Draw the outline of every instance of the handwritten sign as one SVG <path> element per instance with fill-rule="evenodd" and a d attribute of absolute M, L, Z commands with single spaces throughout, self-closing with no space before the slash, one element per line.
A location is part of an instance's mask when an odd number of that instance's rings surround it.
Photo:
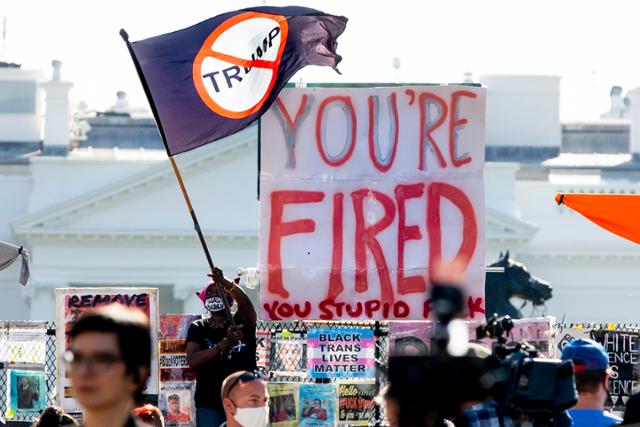
<path fill-rule="evenodd" d="M 136 288 L 132 287 L 114 288 L 97 288 L 68 288 L 56 289 L 56 321 L 58 326 L 56 330 L 57 347 L 62 352 L 68 350 L 69 346 L 68 333 L 81 315 L 90 309 L 115 303 L 143 311 L 149 318 L 152 341 L 152 354 L 150 378 L 148 379 L 145 391 L 150 397 L 151 401 L 155 401 L 159 393 L 158 343 L 157 335 L 159 324 L 158 299 L 157 288 Z M 57 358 L 57 389 L 59 393 L 59 403 L 66 412 L 80 412 L 80 408 L 75 400 L 73 390 L 66 372 L 66 368 L 61 358 Z"/>
<path fill-rule="evenodd" d="M 639 341 L 640 333 L 636 332 L 612 331 L 594 331 L 593 337 L 604 346 L 608 354 L 609 362 L 612 371 L 609 386 L 609 390 L 607 406 L 611 407 L 613 411 L 624 411 L 625 405 L 629 398 L 634 392 L 638 386 L 638 382 L 634 374 L 638 364 L 638 359 Z"/>
<path fill-rule="evenodd" d="M 260 318 L 275 320 L 293 319 L 428 319 L 431 312 L 430 302 L 425 300 L 429 284 L 429 268 L 437 259 L 457 260 L 464 266 L 467 280 L 467 317 L 476 319 L 484 316 L 484 193 L 483 187 L 485 88 L 451 85 L 447 86 L 329 89 L 286 89 L 262 118 L 260 232 Z"/>
<path fill-rule="evenodd" d="M 372 330 L 367 328 L 311 328 L 307 334 L 307 351 L 308 375 L 313 378 L 375 378 L 375 345 Z"/>

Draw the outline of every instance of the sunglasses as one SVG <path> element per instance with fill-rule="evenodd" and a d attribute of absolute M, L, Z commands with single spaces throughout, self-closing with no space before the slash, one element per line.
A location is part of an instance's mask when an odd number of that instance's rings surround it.
<path fill-rule="evenodd" d="M 227 394 L 223 397 L 228 397 L 235 386 L 239 383 L 243 383 L 252 381 L 258 379 L 265 381 L 267 377 L 263 373 L 257 370 L 252 371 L 248 371 L 235 378 L 235 379 L 227 390 Z"/>

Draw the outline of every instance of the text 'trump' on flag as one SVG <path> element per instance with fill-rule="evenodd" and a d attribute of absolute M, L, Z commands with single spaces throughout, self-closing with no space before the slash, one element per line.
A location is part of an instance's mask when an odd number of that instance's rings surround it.
<path fill-rule="evenodd" d="M 130 43 L 129 47 L 155 116 L 169 155 L 179 154 L 235 133 L 248 126 L 265 112 L 291 77 L 305 65 L 322 65 L 336 68 L 341 58 L 336 52 L 338 36 L 344 31 L 347 21 L 345 17 L 329 15 L 313 9 L 301 7 L 255 7 L 223 14 L 178 31 Z M 126 33 L 122 31 L 123 36 L 128 42 Z"/>

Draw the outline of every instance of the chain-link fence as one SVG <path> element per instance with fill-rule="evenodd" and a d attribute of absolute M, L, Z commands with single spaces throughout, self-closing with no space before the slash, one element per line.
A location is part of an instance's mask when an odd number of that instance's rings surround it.
<path fill-rule="evenodd" d="M 370 379 L 375 381 L 377 391 L 386 383 L 386 370 L 389 347 L 389 331 L 387 322 L 332 322 L 328 323 L 299 321 L 259 321 L 257 327 L 258 349 L 266 347 L 266 360 L 263 369 L 268 370 L 269 381 L 277 383 L 330 383 L 339 381 L 332 379 L 317 379 L 307 376 L 306 347 L 306 335 L 309 328 L 316 327 L 341 328 L 370 328 L 373 332 L 375 347 L 375 378 Z M 24 340 L 0 345 L 0 360 L 5 361 L 0 363 L 0 416 L 8 416 L 14 422 L 28 422 L 34 419 L 36 415 L 23 412 L 12 413 L 9 403 L 10 374 L 12 370 L 21 370 L 44 371 L 46 394 L 46 406 L 56 403 L 56 363 L 58 355 L 56 347 L 56 322 L 39 322 L 44 328 L 44 345 L 33 345 L 33 341 Z M 369 425 L 381 425 L 384 416 L 382 408 L 375 406 L 371 414 Z M 27 361 L 33 363 L 14 363 L 10 360 Z M 5 329 L 3 336 L 10 336 Z M 16 358 L 16 353 L 21 356 Z"/>
<path fill-rule="evenodd" d="M 43 400 L 47 406 L 55 403 L 56 371 L 56 353 L 55 322 L 2 322 L 0 327 L 4 331 L 0 334 L 3 338 L 0 343 L 0 417 L 10 417 L 12 422 L 28 425 L 35 417 L 34 413 L 28 410 L 33 401 Z M 23 405 L 18 404 L 14 407 L 9 407 L 11 388 L 15 389 L 14 393 L 22 391 L 31 398 Z M 46 395 L 39 396 L 42 389 Z"/>

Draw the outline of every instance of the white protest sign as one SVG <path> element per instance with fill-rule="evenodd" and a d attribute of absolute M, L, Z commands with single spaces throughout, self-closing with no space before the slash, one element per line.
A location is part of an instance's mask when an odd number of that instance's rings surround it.
<path fill-rule="evenodd" d="M 483 185 L 485 106 L 485 88 L 470 86 L 450 85 L 376 88 L 285 89 L 262 119 L 260 188 L 260 316 L 265 319 L 424 319 L 430 316 L 430 303 L 427 299 L 429 266 L 441 258 L 446 262 L 456 259 L 466 268 L 467 318 L 478 318 L 484 315 L 484 192 Z"/>
<path fill-rule="evenodd" d="M 159 328 L 158 290 L 154 288 L 142 288 L 128 287 L 116 288 L 108 287 L 102 288 L 96 287 L 94 288 L 62 288 L 56 289 L 56 346 L 60 355 L 69 349 L 68 333 L 83 313 L 91 309 L 115 303 L 143 311 L 149 317 L 149 327 L 151 332 L 152 346 L 151 372 L 144 393 L 158 396 L 159 391 L 158 344 L 157 332 Z M 58 403 L 66 412 L 80 412 L 80 409 L 74 397 L 74 393 L 62 357 L 57 357 L 57 377 Z"/>

